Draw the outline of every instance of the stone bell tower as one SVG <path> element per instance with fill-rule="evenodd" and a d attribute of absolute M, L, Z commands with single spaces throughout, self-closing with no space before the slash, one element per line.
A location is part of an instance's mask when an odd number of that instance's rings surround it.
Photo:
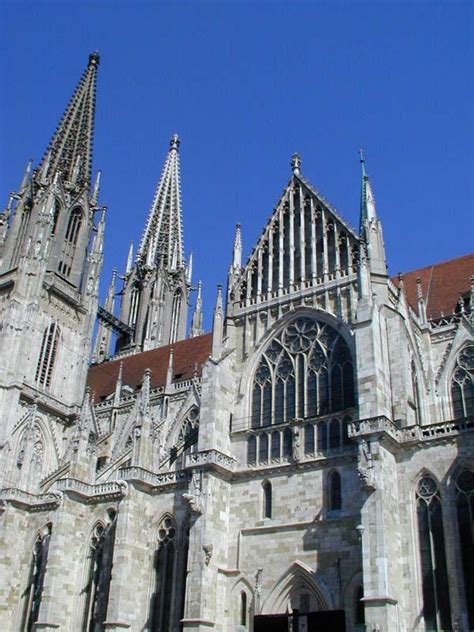
<path fill-rule="evenodd" d="M 18 427 L 30 408 L 34 407 L 36 416 L 66 424 L 74 419 L 83 398 L 93 329 L 97 310 L 99 273 L 101 268 L 106 209 L 98 207 L 99 173 L 93 186 L 91 180 L 96 84 L 99 61 L 99 53 L 93 52 L 38 168 L 33 171 L 29 163 L 18 191 L 11 194 L 7 207 L 0 217 L 0 449 L 12 449 L 12 429 Z"/>

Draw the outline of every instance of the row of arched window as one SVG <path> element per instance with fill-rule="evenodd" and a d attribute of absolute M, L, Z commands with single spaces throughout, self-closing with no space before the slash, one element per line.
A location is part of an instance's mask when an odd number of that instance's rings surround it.
<path fill-rule="evenodd" d="M 280 428 L 272 431 L 253 434 L 248 438 L 247 447 L 247 461 L 249 465 L 266 465 L 280 462 L 284 459 L 289 459 L 293 456 L 297 456 L 294 450 L 301 450 L 301 454 L 297 453 L 299 459 L 302 455 L 313 458 L 316 454 L 322 455 L 339 451 L 349 444 L 348 431 L 348 425 L 351 421 L 350 415 L 343 418 L 335 418 L 323 420 L 316 423 L 308 422 L 302 428 L 302 437 L 300 437 L 299 430 L 296 438 L 291 427 Z M 297 445 L 301 440 L 301 446 Z"/>
<path fill-rule="evenodd" d="M 185 593 L 189 539 L 189 522 L 184 525 L 179 543 L 177 526 L 173 517 L 167 516 L 160 522 L 153 562 L 154 576 L 154 584 L 150 602 L 146 629 L 150 632 L 170 632 L 184 615 Z M 106 619 L 112 573 L 116 527 L 116 513 L 114 509 L 109 509 L 104 520 L 95 525 L 89 544 L 84 587 L 81 592 L 83 603 L 82 619 L 79 629 L 83 632 L 103 632 Z M 34 546 L 26 589 L 22 596 L 24 601 L 20 630 L 24 632 L 31 632 L 38 618 L 43 592 L 44 581 L 47 568 L 49 545 L 53 527 L 49 524 L 38 536 Z"/>

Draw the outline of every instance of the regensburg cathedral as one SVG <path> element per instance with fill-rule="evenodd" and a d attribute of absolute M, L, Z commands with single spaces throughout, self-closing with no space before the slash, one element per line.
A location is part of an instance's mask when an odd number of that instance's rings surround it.
<path fill-rule="evenodd" d="M 7 632 L 212 632 L 468 631 L 474 629 L 474 255 L 468 255 L 389 278 L 382 230 L 370 182 L 362 159 L 359 232 L 354 231 L 302 173 L 300 157 L 293 155 L 289 180 L 247 261 L 242 261 L 242 234 L 237 225 L 226 288 L 218 287 L 211 333 L 203 333 L 201 287 L 193 287 L 191 262 L 184 257 L 178 136 L 172 137 L 137 252 L 124 257 L 125 269 L 113 277 L 103 306 L 98 299 L 106 214 L 99 201 L 100 178 L 91 171 L 98 55 L 93 53 L 39 166 L 28 168 L 0 217 L 0 630 Z M 187 325 L 191 295 L 193 312 L 190 329 Z"/>

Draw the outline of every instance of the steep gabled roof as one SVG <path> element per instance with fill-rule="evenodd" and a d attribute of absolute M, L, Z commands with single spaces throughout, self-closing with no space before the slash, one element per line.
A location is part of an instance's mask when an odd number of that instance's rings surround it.
<path fill-rule="evenodd" d="M 189 379 L 195 375 L 200 376 L 202 372 L 202 368 L 211 353 L 212 339 L 212 334 L 209 333 L 145 352 L 109 361 L 90 367 L 87 383 L 93 392 L 95 401 L 100 401 L 114 392 L 121 365 L 123 362 L 122 377 L 122 383 L 131 387 L 135 390 L 142 382 L 145 369 L 151 369 L 151 388 L 155 388 L 166 384 L 167 373 L 171 349 L 173 352 L 173 381 L 179 381 Z"/>
<path fill-rule="evenodd" d="M 421 286 L 426 305 L 426 312 L 429 319 L 435 319 L 443 315 L 449 315 L 455 312 L 460 295 L 464 297 L 470 293 L 471 282 L 470 278 L 474 273 L 474 253 L 434 264 L 403 274 L 403 282 L 407 298 L 410 305 L 417 311 L 417 279 L 421 279 Z M 398 277 L 393 277 L 392 280 L 398 287 L 399 283 Z"/>

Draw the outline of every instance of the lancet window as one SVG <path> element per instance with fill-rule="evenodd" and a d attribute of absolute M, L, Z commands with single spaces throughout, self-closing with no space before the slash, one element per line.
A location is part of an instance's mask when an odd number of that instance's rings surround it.
<path fill-rule="evenodd" d="M 52 374 L 58 350 L 60 335 L 60 329 L 56 322 L 52 322 L 44 332 L 35 377 L 35 381 L 39 384 L 43 386 L 49 387 L 51 383 Z"/>
<path fill-rule="evenodd" d="M 161 522 L 158 532 L 158 542 L 154 557 L 155 584 L 151 599 L 148 626 L 149 632 L 170 632 L 178 629 L 180 620 L 184 617 L 186 596 L 187 567 L 189 546 L 190 524 L 187 520 L 182 528 L 180 538 L 178 542 L 177 527 L 174 518 L 167 515 Z"/>
<path fill-rule="evenodd" d="M 64 246 L 59 265 L 58 270 L 60 274 L 66 277 L 70 276 L 72 270 L 73 262 L 83 218 L 82 211 L 80 208 L 76 208 L 70 213 L 68 224 L 66 229 Z"/>
<path fill-rule="evenodd" d="M 463 569 L 465 597 L 466 604 L 470 629 L 474 629 L 474 517 L 474 472 L 464 469 L 457 477 L 455 482 L 456 492 L 456 504 L 458 523 L 460 547 Z"/>
<path fill-rule="evenodd" d="M 29 573 L 28 584 L 25 593 L 25 602 L 22 619 L 21 630 L 25 632 L 30 632 L 38 618 L 42 598 L 45 574 L 47 569 L 49 546 L 52 530 L 50 523 L 38 536 L 35 542 Z"/>
<path fill-rule="evenodd" d="M 451 390 L 454 418 L 459 418 L 474 415 L 474 345 L 468 345 L 461 350 L 457 358 L 451 385 Z"/>
<path fill-rule="evenodd" d="M 89 549 L 88 562 L 88 574 L 86 587 L 83 592 L 85 596 L 85 604 L 82 631 L 87 632 L 102 632 L 106 621 L 107 609 L 110 587 L 115 537 L 116 515 L 115 510 L 108 510 L 106 524 L 99 523 L 95 526 Z"/>
<path fill-rule="evenodd" d="M 195 451 L 196 451 L 199 437 L 199 409 L 194 405 L 188 412 L 184 420 L 176 442 L 176 443 L 171 450 L 170 462 L 178 461 L 178 467 L 184 465 L 185 456 Z"/>
<path fill-rule="evenodd" d="M 252 409 L 251 414 L 252 428 L 281 423 L 297 418 L 310 418 L 347 409 L 354 405 L 354 380 L 352 359 L 347 343 L 331 326 L 308 317 L 299 317 L 288 325 L 269 345 L 263 353 L 255 374 L 252 392 Z M 337 441 L 334 434 L 332 441 Z"/>
<path fill-rule="evenodd" d="M 263 493 L 263 518 L 272 518 L 272 486 L 270 481 L 264 482 L 262 487 Z"/>
<path fill-rule="evenodd" d="M 170 344 L 175 342 L 177 340 L 179 333 L 179 326 L 181 309 L 182 301 L 182 293 L 178 290 L 173 297 L 172 312 L 171 326 L 170 341 L 169 339 Z"/>
<path fill-rule="evenodd" d="M 441 500 L 438 485 L 434 478 L 430 476 L 424 476 L 419 480 L 416 492 L 417 516 L 422 581 L 423 603 L 423 615 L 427 629 L 434 631 L 448 630 L 451 626 L 449 591 L 446 561 L 444 532 Z"/>
<path fill-rule="evenodd" d="M 135 327 L 138 317 L 139 308 L 140 304 L 141 292 L 140 286 L 136 282 L 131 289 L 130 298 L 129 324 L 131 327 Z"/>

